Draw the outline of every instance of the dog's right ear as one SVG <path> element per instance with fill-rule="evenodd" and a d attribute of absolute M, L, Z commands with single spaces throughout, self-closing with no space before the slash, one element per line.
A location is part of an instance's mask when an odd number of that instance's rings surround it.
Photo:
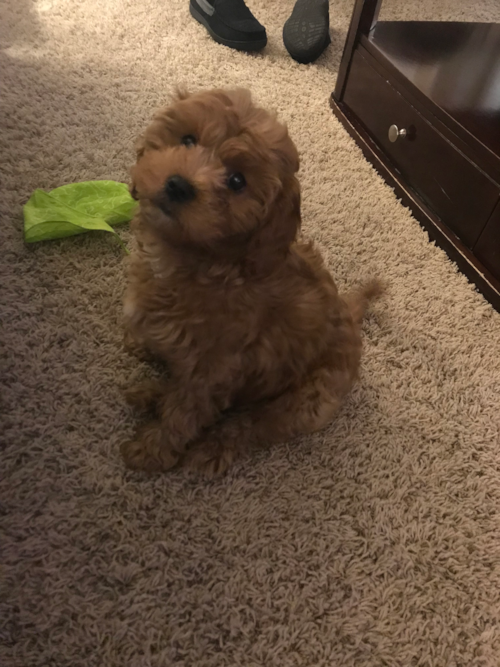
<path fill-rule="evenodd" d="M 137 139 L 135 143 L 136 159 L 139 160 L 147 150 L 157 150 L 164 147 L 168 139 L 168 122 L 169 110 L 172 103 L 184 100 L 192 95 L 184 87 L 177 87 L 173 95 L 171 104 L 158 110 L 154 115 L 152 120 L 146 129 Z"/>
<path fill-rule="evenodd" d="M 145 131 L 136 139 L 135 144 L 136 162 L 143 156 L 146 151 L 151 150 L 160 150 L 165 144 L 165 116 L 169 107 L 167 106 L 157 112 L 154 116 L 152 121 Z M 182 85 L 176 88 L 172 97 L 172 102 L 181 101 L 189 98 L 192 94 Z M 129 189 L 132 197 L 137 198 L 137 193 L 132 177 L 132 182 Z"/>
<path fill-rule="evenodd" d="M 147 148 L 150 148 L 146 139 L 146 133 L 139 136 L 136 140 L 135 145 L 136 159 L 136 163 L 130 170 L 130 177 L 129 190 L 131 197 L 137 201 L 139 200 L 138 192 L 136 185 L 135 173 L 137 165 L 139 161 L 143 156 Z"/>
<path fill-rule="evenodd" d="M 152 122 L 143 134 L 140 135 L 136 140 L 135 145 L 136 159 L 137 161 L 143 156 L 146 151 L 153 150 L 159 150 L 166 144 L 163 135 L 163 122 L 157 117 L 155 117 Z"/>
<path fill-rule="evenodd" d="M 138 195 L 134 180 L 133 182 L 132 180 L 131 183 L 129 185 L 129 191 L 131 196 L 134 200 L 138 201 L 139 198 Z"/>
<path fill-rule="evenodd" d="M 144 154 L 146 147 L 146 139 L 144 134 L 142 134 L 136 139 L 134 147 L 136 154 L 136 159 L 138 160 Z"/>
<path fill-rule="evenodd" d="M 129 190 L 131 197 L 137 201 L 139 200 L 138 192 L 136 186 L 136 181 L 135 177 L 136 165 L 134 165 L 130 170 L 130 177 Z"/>

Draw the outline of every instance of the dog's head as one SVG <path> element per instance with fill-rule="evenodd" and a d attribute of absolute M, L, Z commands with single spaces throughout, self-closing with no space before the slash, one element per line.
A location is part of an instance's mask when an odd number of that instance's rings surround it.
<path fill-rule="evenodd" d="M 260 256 L 259 261 L 278 252 L 286 251 L 294 239 L 300 226 L 300 190 L 295 174 L 299 167 L 298 153 L 285 128 L 272 114 L 253 105 L 249 92 L 245 90 L 224 91 L 217 90 L 190 95 L 180 93 L 172 105 L 159 113 L 139 141 L 136 164 L 133 168 L 131 192 L 140 202 L 142 222 L 168 243 L 184 247 L 202 248 L 217 254 L 233 251 Z"/>

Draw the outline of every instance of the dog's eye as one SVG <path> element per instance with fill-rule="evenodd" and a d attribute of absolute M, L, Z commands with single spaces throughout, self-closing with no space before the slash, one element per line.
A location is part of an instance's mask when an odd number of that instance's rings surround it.
<path fill-rule="evenodd" d="M 228 178 L 227 184 L 230 189 L 234 191 L 239 191 L 243 189 L 246 185 L 246 181 L 242 173 L 236 172 L 231 174 Z"/>
<path fill-rule="evenodd" d="M 195 137 L 189 134 L 184 136 L 181 139 L 181 144 L 187 147 L 195 146 L 197 142 Z"/>

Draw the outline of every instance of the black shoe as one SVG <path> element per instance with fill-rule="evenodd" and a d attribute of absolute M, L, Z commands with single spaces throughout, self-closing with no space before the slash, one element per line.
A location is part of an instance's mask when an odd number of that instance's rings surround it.
<path fill-rule="evenodd" d="M 204 26 L 215 41 L 224 45 L 238 50 L 249 51 L 259 50 L 265 47 L 267 43 L 266 29 L 258 22 L 245 4 L 244 0 L 190 0 L 190 14 Z"/>
<path fill-rule="evenodd" d="M 291 15 L 285 23 L 283 30 L 283 38 L 284 44 L 291 57 L 300 63 L 306 64 L 315 61 L 331 42 L 329 31 L 329 0 L 297 0 Z"/>

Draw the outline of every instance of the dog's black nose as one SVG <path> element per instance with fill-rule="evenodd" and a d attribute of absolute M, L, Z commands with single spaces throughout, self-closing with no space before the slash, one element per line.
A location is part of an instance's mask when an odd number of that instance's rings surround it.
<path fill-rule="evenodd" d="M 195 189 L 192 184 L 183 177 L 179 175 L 172 175 L 167 181 L 165 187 L 165 191 L 167 195 L 172 202 L 184 203 L 193 200 L 196 194 Z"/>

